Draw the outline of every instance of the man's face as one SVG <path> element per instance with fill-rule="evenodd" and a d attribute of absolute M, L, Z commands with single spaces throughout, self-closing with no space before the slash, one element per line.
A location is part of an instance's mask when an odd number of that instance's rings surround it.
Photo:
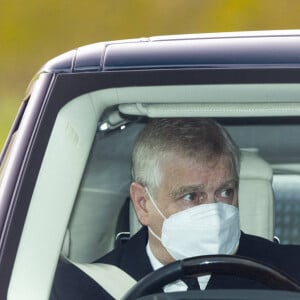
<path fill-rule="evenodd" d="M 159 208 L 166 218 L 175 213 L 197 205 L 219 202 L 230 204 L 237 206 L 237 192 L 238 180 L 234 175 L 230 164 L 227 158 L 223 156 L 214 161 L 201 163 L 176 155 L 161 165 L 161 169 L 163 173 L 161 184 L 158 188 L 156 195 L 153 196 Z M 147 201 L 149 212 L 149 225 L 154 232 L 160 236 L 163 220 L 161 216 L 154 207 L 151 201 Z"/>

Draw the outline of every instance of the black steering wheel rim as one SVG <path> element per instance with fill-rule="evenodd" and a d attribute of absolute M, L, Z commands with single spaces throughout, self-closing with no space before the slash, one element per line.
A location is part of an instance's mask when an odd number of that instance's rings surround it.
<path fill-rule="evenodd" d="M 239 256 L 223 255 L 209 255 L 183 259 L 185 260 L 176 261 L 161 268 L 149 274 L 143 278 L 134 286 L 129 290 L 123 298 L 123 300 L 132 300 L 156 292 L 165 285 L 180 278 L 189 277 L 195 277 L 207 274 L 214 274 L 233 275 L 253 279 L 266 285 L 273 289 L 282 290 L 295 291 L 300 292 L 300 286 L 291 278 L 286 274 L 279 270 L 264 263 L 259 262 L 253 259 Z"/>

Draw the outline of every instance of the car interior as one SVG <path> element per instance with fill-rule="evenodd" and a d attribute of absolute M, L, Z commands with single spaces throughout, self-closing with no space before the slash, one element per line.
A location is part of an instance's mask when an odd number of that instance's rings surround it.
<path fill-rule="evenodd" d="M 300 238 L 298 230 L 300 210 L 300 158 L 299 154 L 300 144 L 299 134 L 300 130 L 300 104 L 299 100 L 300 84 L 219 84 L 211 85 L 154 86 L 105 89 L 85 94 L 71 101 L 62 108 L 57 116 L 39 174 L 30 205 L 16 259 L 9 290 L 9 295 L 15 297 L 27 295 L 36 297 L 30 299 L 48 299 L 58 260 L 61 255 L 78 263 L 89 264 L 112 249 L 119 243 L 123 243 L 140 228 L 129 198 L 129 186 L 131 182 L 131 154 L 135 138 L 149 119 L 163 117 L 197 117 L 214 118 L 225 127 L 239 146 L 242 153 L 239 189 L 239 202 L 241 227 L 244 232 L 261 236 L 275 242 L 300 244 Z M 35 281 L 25 274 L 29 267 L 35 276 Z M 37 290 L 33 288 L 37 283 L 41 287 Z"/>

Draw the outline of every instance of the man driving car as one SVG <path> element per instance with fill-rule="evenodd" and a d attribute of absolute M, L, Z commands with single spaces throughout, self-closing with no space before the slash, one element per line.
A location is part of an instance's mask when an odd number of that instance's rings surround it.
<path fill-rule="evenodd" d="M 300 264 L 297 258 L 300 247 L 279 245 L 259 237 L 244 234 L 240 229 L 238 205 L 238 183 L 240 156 L 239 149 L 224 128 L 211 119 L 191 118 L 175 118 L 171 119 L 155 119 L 149 122 L 139 134 L 135 143 L 132 159 L 133 182 L 130 187 L 130 194 L 138 219 L 144 227 L 125 244 L 118 247 L 96 262 L 117 266 L 136 280 L 159 268 L 176 260 L 202 255 L 217 254 L 239 255 L 257 260 L 282 270 L 300 282 Z M 112 299 L 110 293 L 74 266 L 69 264 L 63 264 L 58 267 L 53 289 L 53 299 Z M 207 274 L 198 277 L 192 288 L 204 289 L 223 288 L 265 288 L 264 284 L 248 279 L 221 275 Z M 184 291 L 192 287 L 184 278 L 163 287 L 163 292 Z"/>

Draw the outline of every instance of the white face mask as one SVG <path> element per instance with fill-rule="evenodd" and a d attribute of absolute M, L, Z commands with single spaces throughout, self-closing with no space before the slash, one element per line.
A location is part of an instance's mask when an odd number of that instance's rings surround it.
<path fill-rule="evenodd" d="M 157 206 L 147 188 L 146 189 L 149 197 L 155 208 L 164 219 L 162 230 L 161 239 L 149 227 L 149 231 L 160 241 L 172 257 L 177 260 L 195 256 L 218 254 L 234 254 L 238 248 L 240 236 L 240 228 L 239 213 L 237 207 L 220 202 L 216 203 L 198 205 L 176 213 L 167 218 L 162 213 Z"/>

